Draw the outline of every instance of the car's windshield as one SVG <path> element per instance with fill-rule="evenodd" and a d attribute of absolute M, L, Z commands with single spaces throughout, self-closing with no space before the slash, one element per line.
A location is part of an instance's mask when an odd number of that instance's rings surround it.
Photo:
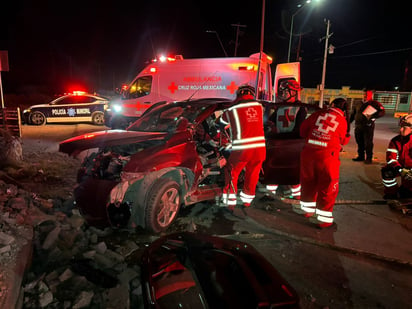
<path fill-rule="evenodd" d="M 184 104 L 182 105 L 170 105 L 145 114 L 131 126 L 127 129 L 130 131 L 160 132 L 174 132 L 177 128 L 179 123 L 181 123 L 181 120 L 187 120 L 187 123 L 193 123 L 200 113 L 206 109 L 210 105 L 194 104 Z"/>

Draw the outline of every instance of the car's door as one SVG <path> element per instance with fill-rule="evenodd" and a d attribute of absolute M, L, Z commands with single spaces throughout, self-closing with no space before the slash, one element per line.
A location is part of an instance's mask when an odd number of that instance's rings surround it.
<path fill-rule="evenodd" d="M 304 145 L 304 139 L 300 137 L 299 133 L 300 125 L 310 114 L 319 109 L 316 105 L 301 103 L 275 103 L 271 102 L 265 104 L 265 115 L 264 120 L 266 144 L 266 150 L 267 152 L 266 159 L 262 166 L 262 171 L 260 181 L 263 184 L 271 184 L 288 185 L 299 184 L 300 154 Z"/>

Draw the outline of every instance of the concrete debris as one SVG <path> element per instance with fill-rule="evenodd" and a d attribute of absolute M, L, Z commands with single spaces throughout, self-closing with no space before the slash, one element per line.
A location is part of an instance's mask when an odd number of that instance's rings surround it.
<path fill-rule="evenodd" d="M 15 237 L 14 237 L 3 232 L 0 232 L 0 244 L 7 245 L 8 245 L 15 241 Z"/>
<path fill-rule="evenodd" d="M 89 291 L 82 291 L 76 300 L 73 306 L 73 309 L 88 308 L 94 295 L 94 293 Z"/>
<path fill-rule="evenodd" d="M 115 241 L 110 240 L 118 231 L 108 228 L 100 229 L 86 225 L 84 219 L 74 206 L 64 208 L 62 202 L 42 198 L 26 191 L 13 184 L 7 184 L 0 179 L 0 308 L 11 308 L 129 308 L 143 308 L 142 289 L 140 283 L 140 257 L 147 244 L 147 237 L 144 241 L 136 237 L 119 238 Z M 75 205 L 71 202 L 66 204 Z"/>

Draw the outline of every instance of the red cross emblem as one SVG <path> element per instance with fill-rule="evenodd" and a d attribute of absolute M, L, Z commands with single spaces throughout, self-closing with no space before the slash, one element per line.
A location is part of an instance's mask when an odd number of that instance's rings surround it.
<path fill-rule="evenodd" d="M 320 132 L 328 134 L 329 131 L 335 132 L 339 124 L 336 120 L 336 115 L 328 114 L 324 114 L 326 115 L 320 116 L 318 117 L 315 124 Z"/>
<path fill-rule="evenodd" d="M 284 127 L 285 128 L 290 126 L 291 122 L 293 122 L 295 119 L 295 115 L 290 115 L 290 110 L 291 109 L 288 108 L 284 109 L 284 113 L 283 116 L 281 113 L 278 117 L 278 121 L 281 122 L 282 122 L 282 127 Z"/>
<path fill-rule="evenodd" d="M 151 106 L 151 104 L 143 103 L 142 103 L 138 101 L 138 102 L 135 103 L 137 104 L 125 104 L 124 106 L 128 108 L 133 108 L 137 110 L 139 110 L 143 108 L 146 109 Z"/>
<path fill-rule="evenodd" d="M 237 87 L 234 81 L 232 81 L 229 86 L 226 86 L 226 89 L 230 91 L 230 94 L 236 93 L 234 92 L 238 89 L 238 85 Z"/>
<path fill-rule="evenodd" d="M 168 88 L 173 95 L 174 93 L 178 88 L 173 81 L 168 87 Z"/>
<path fill-rule="evenodd" d="M 257 118 L 257 111 L 253 108 L 249 107 L 246 112 L 246 114 L 247 114 L 249 118 Z"/>

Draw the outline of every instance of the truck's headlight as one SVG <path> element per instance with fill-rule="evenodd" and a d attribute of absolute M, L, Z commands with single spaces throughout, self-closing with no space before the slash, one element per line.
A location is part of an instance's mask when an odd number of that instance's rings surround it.
<path fill-rule="evenodd" d="M 113 111 L 118 113 L 122 111 L 122 106 L 118 104 L 113 104 L 112 107 Z"/>
<path fill-rule="evenodd" d="M 27 109 L 23 110 L 23 113 L 30 113 L 31 111 L 31 109 Z"/>

